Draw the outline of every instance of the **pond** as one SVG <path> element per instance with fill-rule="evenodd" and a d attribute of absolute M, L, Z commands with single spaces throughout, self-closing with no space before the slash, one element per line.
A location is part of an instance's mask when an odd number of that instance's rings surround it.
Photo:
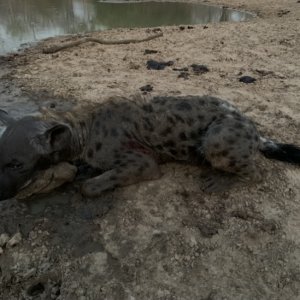
<path fill-rule="evenodd" d="M 253 18 L 252 14 L 215 6 L 193 3 L 171 2 L 112 2 L 91 0 L 0 0 L 0 54 L 15 51 L 23 44 L 36 41 L 52 36 L 67 34 L 80 33 L 122 27 L 130 28 L 137 27 L 153 27 L 167 25 L 194 24 L 199 24 L 212 22 L 233 21 L 243 21 Z"/>

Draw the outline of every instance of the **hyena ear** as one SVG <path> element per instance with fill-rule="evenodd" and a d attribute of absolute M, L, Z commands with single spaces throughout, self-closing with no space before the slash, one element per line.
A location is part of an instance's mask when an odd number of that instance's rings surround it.
<path fill-rule="evenodd" d="M 0 122 L 4 124 L 4 125 L 8 125 L 13 123 L 14 122 L 16 121 L 10 116 L 9 115 L 5 110 L 0 109 Z"/>
<path fill-rule="evenodd" d="M 50 124 L 44 124 L 41 126 L 39 134 L 36 135 L 33 140 L 33 144 L 41 154 L 52 154 L 55 152 L 59 153 L 65 151 L 65 153 L 60 153 L 67 155 L 67 153 L 70 149 L 71 137 L 72 136 L 71 129 L 68 125 L 61 123 L 54 123 Z"/>

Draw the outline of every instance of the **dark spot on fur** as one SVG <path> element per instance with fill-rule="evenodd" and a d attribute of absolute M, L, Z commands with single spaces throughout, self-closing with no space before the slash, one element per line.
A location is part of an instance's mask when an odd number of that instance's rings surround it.
<path fill-rule="evenodd" d="M 212 146 L 215 148 L 219 148 L 220 146 L 220 144 L 218 143 L 214 143 Z"/>
<path fill-rule="evenodd" d="M 181 154 L 185 156 L 187 154 L 186 150 L 181 150 Z"/>
<path fill-rule="evenodd" d="M 235 141 L 235 139 L 233 138 L 226 138 L 226 142 L 230 144 L 233 144 Z"/>
<path fill-rule="evenodd" d="M 118 153 L 114 155 L 114 158 L 117 159 L 121 158 L 121 155 Z"/>
<path fill-rule="evenodd" d="M 245 139 L 251 140 L 252 138 L 252 136 L 248 133 L 247 132 L 244 136 Z"/>
<path fill-rule="evenodd" d="M 139 126 L 137 122 L 134 122 L 134 126 L 136 130 L 139 130 Z"/>
<path fill-rule="evenodd" d="M 153 125 L 148 118 L 144 118 L 143 121 L 144 119 L 144 129 L 149 131 L 152 132 L 154 131 L 154 127 Z"/>
<path fill-rule="evenodd" d="M 197 139 L 198 138 L 198 134 L 194 131 L 193 130 L 190 134 L 190 138 L 193 139 Z"/>
<path fill-rule="evenodd" d="M 243 164 L 239 167 L 244 168 L 245 168 L 245 169 L 249 167 L 249 165 L 247 164 Z"/>
<path fill-rule="evenodd" d="M 220 133 L 222 128 L 220 126 L 212 128 L 212 134 L 216 134 Z"/>
<path fill-rule="evenodd" d="M 205 134 L 205 130 L 201 128 L 199 128 L 197 132 L 198 133 L 198 137 L 203 136 Z"/>
<path fill-rule="evenodd" d="M 197 148 L 194 146 L 188 146 L 188 152 L 192 154 L 197 154 Z"/>
<path fill-rule="evenodd" d="M 226 156 L 230 153 L 228 152 L 230 151 L 224 150 L 220 152 L 220 155 L 222 156 Z"/>
<path fill-rule="evenodd" d="M 131 122 L 131 119 L 125 116 L 123 116 L 122 119 L 122 121 L 127 122 Z"/>
<path fill-rule="evenodd" d="M 104 125 L 102 131 L 103 129 L 103 133 L 104 137 L 107 137 L 108 135 L 108 131 L 106 127 Z"/>
<path fill-rule="evenodd" d="M 179 137 L 182 141 L 186 141 L 187 140 L 187 136 L 186 136 L 185 132 L 181 132 L 179 135 Z"/>
<path fill-rule="evenodd" d="M 142 109 L 147 112 L 149 113 L 153 112 L 153 108 L 150 104 L 146 104 L 142 106 Z"/>
<path fill-rule="evenodd" d="M 198 115 L 199 122 L 200 121 L 202 121 L 206 118 L 202 115 Z"/>
<path fill-rule="evenodd" d="M 182 101 L 182 102 L 176 104 L 175 107 L 179 110 L 184 111 L 188 111 L 192 110 L 192 106 L 187 102 L 186 101 Z"/>
<path fill-rule="evenodd" d="M 145 169 L 144 166 L 140 166 L 138 169 L 138 172 L 142 173 Z"/>
<path fill-rule="evenodd" d="M 112 128 L 111 130 L 111 134 L 113 137 L 117 137 L 118 136 L 118 132 L 116 128 Z"/>
<path fill-rule="evenodd" d="M 176 151 L 178 150 L 172 149 L 171 148 L 170 153 L 175 156 L 176 156 L 178 152 Z"/>
<path fill-rule="evenodd" d="M 101 122 L 97 121 L 96 120 L 95 125 L 98 129 L 100 127 L 100 123 Z"/>
<path fill-rule="evenodd" d="M 187 120 L 187 124 L 190 126 L 192 126 L 194 123 L 194 119 L 192 118 L 188 118 Z"/>
<path fill-rule="evenodd" d="M 124 134 L 127 138 L 131 139 L 129 138 L 132 138 L 131 134 L 127 132 L 125 132 Z"/>
<path fill-rule="evenodd" d="M 173 125 L 177 124 L 176 123 L 174 119 L 170 116 L 168 116 L 167 119 L 167 121 Z"/>
<path fill-rule="evenodd" d="M 113 175 L 111 175 L 109 179 L 113 181 L 115 181 L 117 178 L 117 176 Z"/>
<path fill-rule="evenodd" d="M 85 127 L 85 122 L 84 121 L 80 121 L 79 123 L 80 127 Z"/>
<path fill-rule="evenodd" d="M 97 152 L 98 151 L 101 149 L 102 145 L 103 144 L 99 142 L 95 144 L 95 148 Z"/>
<path fill-rule="evenodd" d="M 168 127 L 161 132 L 161 136 L 165 137 L 166 136 L 172 132 L 172 128 L 170 127 Z"/>
<path fill-rule="evenodd" d="M 159 145 L 155 146 L 158 150 L 163 150 L 163 146 L 162 145 Z"/>
<path fill-rule="evenodd" d="M 229 167 L 235 167 L 236 163 L 234 160 L 231 160 L 229 163 Z"/>
<path fill-rule="evenodd" d="M 119 165 L 121 162 L 121 160 L 115 160 L 114 163 L 115 165 Z"/>
<path fill-rule="evenodd" d="M 144 135 L 144 140 L 148 142 L 150 142 L 150 136 L 146 135 L 145 137 Z"/>
<path fill-rule="evenodd" d="M 180 123 L 185 123 L 185 121 L 182 117 L 177 114 L 174 114 L 174 117 L 177 119 L 175 120 L 182 122 Z"/>
<path fill-rule="evenodd" d="M 91 149 L 89 149 L 87 153 L 88 158 L 92 158 L 93 156 L 93 150 Z"/>
<path fill-rule="evenodd" d="M 175 147 L 175 142 L 171 140 L 166 141 L 163 145 L 163 146 L 168 147 Z"/>
<path fill-rule="evenodd" d="M 156 103 L 157 103 L 161 105 L 165 105 L 167 101 L 168 100 L 160 97 L 154 97 L 153 102 Z"/>
<path fill-rule="evenodd" d="M 120 162 L 120 167 L 126 167 L 127 165 L 127 163 L 123 162 L 121 164 Z"/>
<path fill-rule="evenodd" d="M 248 155 L 243 155 L 242 158 L 245 159 L 249 159 L 250 156 Z"/>
<path fill-rule="evenodd" d="M 236 122 L 234 126 L 234 128 L 239 129 L 244 128 L 244 125 L 240 122 Z"/>
<path fill-rule="evenodd" d="M 220 105 L 219 104 L 219 101 L 215 99 L 213 99 L 212 101 L 211 99 L 211 104 L 215 105 L 216 106 Z"/>

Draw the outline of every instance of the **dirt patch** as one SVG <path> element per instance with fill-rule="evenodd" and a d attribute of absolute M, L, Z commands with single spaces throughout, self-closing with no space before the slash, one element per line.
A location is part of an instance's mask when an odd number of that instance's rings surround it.
<path fill-rule="evenodd" d="M 201 189 L 203 170 L 194 167 L 171 164 L 163 167 L 164 176 L 159 180 L 119 189 L 94 200 L 84 199 L 78 194 L 78 184 L 65 185 L 50 195 L 19 202 L 13 200 L 0 203 L 0 234 L 5 232 L 10 240 L 18 232 L 22 235 L 13 246 L 6 241 L 0 245 L 0 299 L 195 299 L 297 299 L 300 292 L 300 173 L 299 168 L 261 158 L 258 163 L 264 175 L 264 182 L 247 186 L 242 184 L 221 195 L 206 195 Z M 143 85 L 153 87 L 147 94 L 160 95 L 212 94 L 230 100 L 255 121 L 263 134 L 281 141 L 300 143 L 300 105 L 299 101 L 300 83 L 299 22 L 300 4 L 295 1 L 224 0 L 213 2 L 257 12 L 259 18 L 248 22 L 199 25 L 184 31 L 177 27 L 162 27 L 163 37 L 148 42 L 131 45 L 101 45 L 88 43 L 54 54 L 43 54 L 41 49 L 73 38 L 61 37 L 47 40 L 17 56 L 11 56 L 1 61 L 1 72 L 0 90 L 1 108 L 7 108 L 17 116 L 37 111 L 39 106 L 50 106 L 68 111 L 77 101 L 100 102 L 113 95 L 127 96 L 138 93 Z M 142 38 L 153 33 L 152 29 L 120 30 L 92 33 L 92 37 L 107 39 Z M 174 65 L 163 70 L 147 70 L 147 63 L 149 59 L 157 61 L 174 61 Z M 196 74 L 188 65 L 206 65 L 210 72 Z M 238 80 L 243 76 L 251 76 L 257 81 L 247 85 Z M 188 76 L 178 77 L 179 72 L 173 69 L 180 69 L 188 67 Z"/>

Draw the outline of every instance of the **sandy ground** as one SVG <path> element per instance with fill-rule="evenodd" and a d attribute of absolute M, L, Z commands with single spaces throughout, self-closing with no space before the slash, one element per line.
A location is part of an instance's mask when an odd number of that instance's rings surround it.
<path fill-rule="evenodd" d="M 264 175 L 264 182 L 247 186 L 241 185 L 222 195 L 206 195 L 201 190 L 201 169 L 194 167 L 171 164 L 163 167 L 164 176 L 159 180 L 119 189 L 93 201 L 81 198 L 76 191 L 76 184 L 64 187 L 49 196 L 20 203 L 13 200 L 0 203 L 0 233 L 7 233 L 10 238 L 19 231 L 22 238 L 13 245 L 0 247 L 0 299 L 118 299 L 122 300 L 159 299 L 210 300 L 229 299 L 300 299 L 300 168 L 261 158 L 258 163 Z M 63 38 L 49 39 L 17 56 L 9 56 L 0 63 L 7 68 L 1 79 L 5 89 L 1 98 L 4 106 L 15 110 L 22 96 L 22 107 L 34 98 L 35 104 L 30 104 L 33 112 L 39 105 L 47 106 L 53 101 L 65 107 L 72 101 L 87 101 L 100 102 L 113 95 L 129 96 L 140 92 L 139 88 L 149 83 L 154 88 L 150 95 L 198 95 L 209 94 L 228 99 L 258 123 L 259 129 L 264 135 L 285 142 L 300 143 L 300 3 L 295 0 L 278 1 L 244 0 L 206 1 L 255 12 L 259 17 L 249 22 L 199 25 L 191 29 L 174 27 L 161 28 L 163 37 L 147 42 L 136 44 L 107 46 L 90 43 L 54 54 L 43 54 L 41 49 L 67 40 Z M 121 30 L 95 33 L 91 36 L 108 39 L 141 38 L 153 33 L 151 29 Z M 173 66 L 160 71 L 146 69 L 146 62 L 150 59 L 175 62 Z M 205 64 L 211 71 L 201 75 L 193 74 L 190 64 Z M 189 67 L 189 79 L 178 78 L 179 72 L 171 69 Z M 254 76 L 257 80 L 254 84 L 240 83 L 238 79 L 244 75 Z M 158 50 L 156 54 L 143 55 L 145 49 Z"/>

